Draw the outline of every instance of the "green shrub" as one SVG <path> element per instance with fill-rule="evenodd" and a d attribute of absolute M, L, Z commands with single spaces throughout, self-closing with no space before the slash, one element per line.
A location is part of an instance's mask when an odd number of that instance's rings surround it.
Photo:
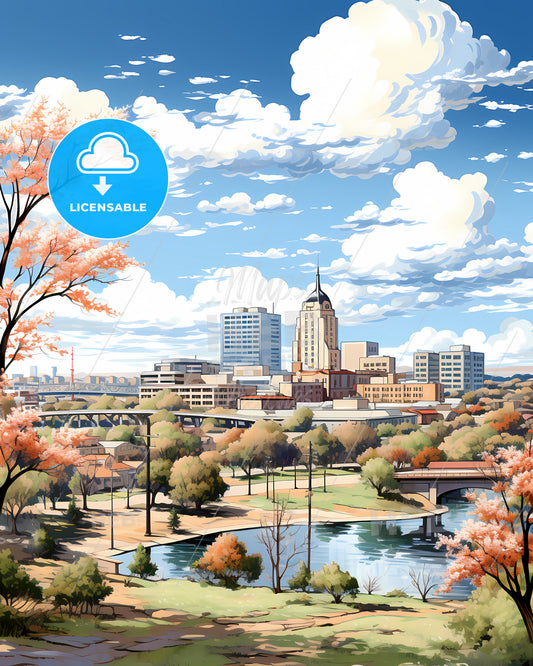
<path fill-rule="evenodd" d="M 29 601 L 39 601 L 42 597 L 42 590 L 36 579 L 30 577 L 29 575 L 14 558 L 9 549 L 5 549 L 0 552 L 0 596 L 4 601 L 7 606 L 12 606 L 16 603 L 25 603 Z"/>
<path fill-rule="evenodd" d="M 298 569 L 292 577 L 288 580 L 289 588 L 292 590 L 302 590 L 304 593 L 309 584 L 311 573 L 303 560 L 300 560 Z"/>
<path fill-rule="evenodd" d="M 137 575 L 144 579 L 150 576 L 154 576 L 158 569 L 157 564 L 150 562 L 150 556 L 145 547 L 141 544 L 139 544 L 136 550 L 132 561 L 128 566 L 128 567 L 132 574 Z"/>
<path fill-rule="evenodd" d="M 15 608 L 8 606 L 0 605 L 0 636 L 20 636 L 29 633 L 28 618 L 21 612 Z"/>
<path fill-rule="evenodd" d="M 404 590 L 398 589 L 393 589 L 385 594 L 384 596 L 389 597 L 408 598 L 409 596 Z"/>
<path fill-rule="evenodd" d="M 72 499 L 69 504 L 66 515 L 68 519 L 72 524 L 77 525 L 82 521 L 83 517 L 83 513 L 81 509 L 76 505 L 76 500 Z"/>
<path fill-rule="evenodd" d="M 49 532 L 48 528 L 45 526 L 41 526 L 35 533 L 33 539 L 33 549 L 35 554 L 39 557 L 50 557 L 56 552 L 57 546 L 55 541 Z"/>
<path fill-rule="evenodd" d="M 499 587 L 495 581 L 485 579 L 480 587 L 473 591 L 463 610 L 458 611 L 457 615 L 450 619 L 449 625 L 455 632 L 461 636 L 461 643 L 478 651 L 499 655 L 505 659 L 506 666 L 517 664 L 533 663 L 533 647 L 529 644 L 526 630 L 520 614 L 512 599 Z"/>
<path fill-rule="evenodd" d="M 59 608 L 66 606 L 69 612 L 93 612 L 95 608 L 101 601 L 112 593 L 112 587 L 105 584 L 104 579 L 100 573 L 95 560 L 89 557 L 84 557 L 75 563 L 66 565 L 56 574 L 49 588 L 45 590 L 44 597 L 54 597 L 54 605 Z"/>
<path fill-rule="evenodd" d="M 348 572 L 342 571 L 336 561 L 325 565 L 318 571 L 312 572 L 310 579 L 310 585 L 317 591 L 325 591 L 331 594 L 336 604 L 340 603 L 344 595 L 351 594 L 354 598 L 358 591 L 358 580 Z"/>

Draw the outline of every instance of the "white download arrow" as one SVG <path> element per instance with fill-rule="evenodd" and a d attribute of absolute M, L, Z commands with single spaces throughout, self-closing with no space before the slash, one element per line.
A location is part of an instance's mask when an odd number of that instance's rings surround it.
<path fill-rule="evenodd" d="M 108 190 L 112 187 L 112 184 L 107 184 L 106 181 L 106 177 L 104 176 L 100 176 L 98 184 L 93 184 L 93 187 L 103 196 L 105 195 Z"/>

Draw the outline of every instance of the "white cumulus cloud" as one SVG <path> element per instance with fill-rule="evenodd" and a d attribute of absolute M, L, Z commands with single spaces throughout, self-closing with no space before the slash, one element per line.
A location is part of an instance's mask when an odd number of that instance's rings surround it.
<path fill-rule="evenodd" d="M 269 212 L 289 210 L 294 207 L 295 202 L 292 198 L 282 194 L 272 193 L 266 195 L 264 199 L 253 203 L 250 196 L 243 192 L 238 192 L 230 196 L 223 196 L 215 203 L 211 203 L 207 200 L 202 200 L 197 204 L 197 208 L 200 212 L 207 213 L 216 213 L 220 212 L 241 215 L 251 215 L 261 212 Z"/>

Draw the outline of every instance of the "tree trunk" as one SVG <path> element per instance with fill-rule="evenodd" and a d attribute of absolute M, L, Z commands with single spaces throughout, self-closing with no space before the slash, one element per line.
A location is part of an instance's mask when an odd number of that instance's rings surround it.
<path fill-rule="evenodd" d="M 2 511 L 6 496 L 9 487 L 10 486 L 5 483 L 0 487 L 0 514 Z"/>
<path fill-rule="evenodd" d="M 82 493 L 82 509 L 86 511 L 88 511 L 87 500 L 87 493 Z"/>
<path fill-rule="evenodd" d="M 528 634 L 528 637 L 530 644 L 533 644 L 533 612 L 530 605 L 523 600 L 519 599 L 514 599 L 515 602 L 521 615 Z"/>
<path fill-rule="evenodd" d="M 54 498 L 50 498 L 51 503 L 52 507 L 52 510 L 56 511 L 56 499 Z"/>
<path fill-rule="evenodd" d="M 17 517 L 14 512 L 10 512 L 10 514 L 12 521 L 12 526 L 11 533 L 15 535 L 19 535 L 19 533 L 17 529 L 17 525 L 16 523 Z"/>
<path fill-rule="evenodd" d="M 249 464 L 248 469 L 248 495 L 251 495 L 251 464 Z"/>

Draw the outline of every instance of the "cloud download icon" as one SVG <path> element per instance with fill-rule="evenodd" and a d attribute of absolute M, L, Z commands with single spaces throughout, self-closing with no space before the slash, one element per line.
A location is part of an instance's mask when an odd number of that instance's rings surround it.
<path fill-rule="evenodd" d="M 102 119 L 88 122 L 76 128 L 61 141 L 53 155 L 49 171 L 48 181 L 50 196 L 58 211 L 67 222 L 83 233 L 100 238 L 119 238 L 139 231 L 155 217 L 163 204 L 168 189 L 168 172 L 165 159 L 158 145 L 150 135 L 132 123 L 114 119 Z"/>

